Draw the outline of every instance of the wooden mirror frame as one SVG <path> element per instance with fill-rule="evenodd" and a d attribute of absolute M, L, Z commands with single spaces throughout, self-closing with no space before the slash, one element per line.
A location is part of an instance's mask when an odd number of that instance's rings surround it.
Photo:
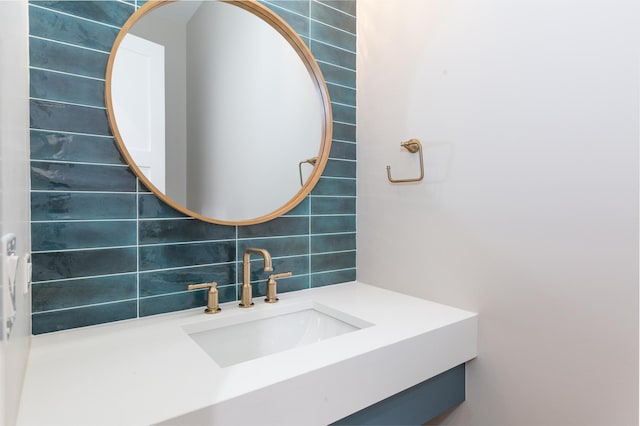
<path fill-rule="evenodd" d="M 108 119 L 116 143 L 125 160 L 139 180 L 154 194 L 168 205 L 184 214 L 203 221 L 224 225 L 235 226 L 251 225 L 266 222 L 281 216 L 302 202 L 315 186 L 319 180 L 328 161 L 331 146 L 333 126 L 330 100 L 327 86 L 321 71 L 309 49 L 293 29 L 279 16 L 255 0 L 203 0 L 207 1 L 218 1 L 231 4 L 246 10 L 267 23 L 286 39 L 301 59 L 308 71 L 322 104 L 322 132 L 318 157 L 312 172 L 300 190 L 288 201 L 284 205 L 268 214 L 251 219 L 239 221 L 230 221 L 207 217 L 195 212 L 176 202 L 157 188 L 142 172 L 133 159 L 126 147 L 118 128 L 115 118 L 111 93 L 111 86 L 113 67 L 116 53 L 124 37 L 135 23 L 150 12 L 167 4 L 176 2 L 176 0 L 150 0 L 131 15 L 122 28 L 113 45 L 108 61 L 106 74 L 105 95 Z"/>

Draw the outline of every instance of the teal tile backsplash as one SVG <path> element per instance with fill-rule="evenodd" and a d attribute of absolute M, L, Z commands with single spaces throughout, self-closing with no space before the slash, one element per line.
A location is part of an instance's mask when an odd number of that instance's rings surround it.
<path fill-rule="evenodd" d="M 186 291 L 186 283 L 218 281 L 220 303 L 238 300 L 242 272 L 242 253 L 247 246 L 259 246 L 270 250 L 276 272 L 292 271 L 294 276 L 278 280 L 278 290 L 282 293 L 354 280 L 356 276 L 356 69 L 356 1 L 278 0 L 260 1 L 292 26 L 314 54 L 327 81 L 332 103 L 334 126 L 332 147 L 327 168 L 311 194 L 298 206 L 280 218 L 261 224 L 237 227 L 212 224 L 193 219 L 175 211 L 141 186 L 118 152 L 108 124 L 104 102 L 105 71 L 110 49 L 124 21 L 145 1 L 30 1 L 29 13 L 30 23 L 32 231 L 33 263 L 33 334 L 37 334 L 205 306 L 206 290 Z M 262 269 L 262 259 L 254 257 L 251 262 L 251 279 L 255 298 L 265 295 L 267 274 Z"/>

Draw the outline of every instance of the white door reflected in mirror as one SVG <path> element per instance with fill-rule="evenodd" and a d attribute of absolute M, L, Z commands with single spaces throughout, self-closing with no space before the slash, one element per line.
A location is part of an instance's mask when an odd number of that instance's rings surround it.
<path fill-rule="evenodd" d="M 163 46 L 132 34 L 127 34 L 122 41 L 114 65 L 118 72 L 114 73 L 112 80 L 112 89 L 115 115 L 122 138 L 127 141 L 127 148 L 141 171 L 161 191 L 166 192 L 165 177 L 165 84 L 164 73 L 165 63 Z"/>

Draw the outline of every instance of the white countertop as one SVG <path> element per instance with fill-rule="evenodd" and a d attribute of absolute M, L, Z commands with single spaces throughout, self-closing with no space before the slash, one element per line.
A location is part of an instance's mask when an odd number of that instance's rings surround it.
<path fill-rule="evenodd" d="M 215 315 L 204 315 L 201 308 L 169 314 L 41 335 L 33 337 L 17 425 L 143 425 L 164 422 L 168 424 L 328 424 L 473 358 L 477 355 L 477 314 L 359 283 L 347 283 L 278 295 L 281 301 L 275 305 L 262 303 L 257 297 L 254 309 L 240 309 L 235 302 L 222 305 L 222 313 Z M 193 328 L 206 321 L 235 322 L 241 318 L 256 319 L 310 300 L 374 324 L 369 327 L 308 345 L 222 368 L 187 335 L 182 327 Z"/>

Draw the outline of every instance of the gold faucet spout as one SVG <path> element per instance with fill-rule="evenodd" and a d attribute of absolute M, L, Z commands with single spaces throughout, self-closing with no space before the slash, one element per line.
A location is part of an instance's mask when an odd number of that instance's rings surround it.
<path fill-rule="evenodd" d="M 271 254 L 267 250 L 259 248 L 249 247 L 245 251 L 243 255 L 243 284 L 241 290 L 241 302 L 238 306 L 245 308 L 253 306 L 254 304 L 252 300 L 252 291 L 250 275 L 251 270 L 250 265 L 250 258 L 251 254 L 260 254 L 264 259 L 264 271 L 267 272 L 273 271 Z"/>

